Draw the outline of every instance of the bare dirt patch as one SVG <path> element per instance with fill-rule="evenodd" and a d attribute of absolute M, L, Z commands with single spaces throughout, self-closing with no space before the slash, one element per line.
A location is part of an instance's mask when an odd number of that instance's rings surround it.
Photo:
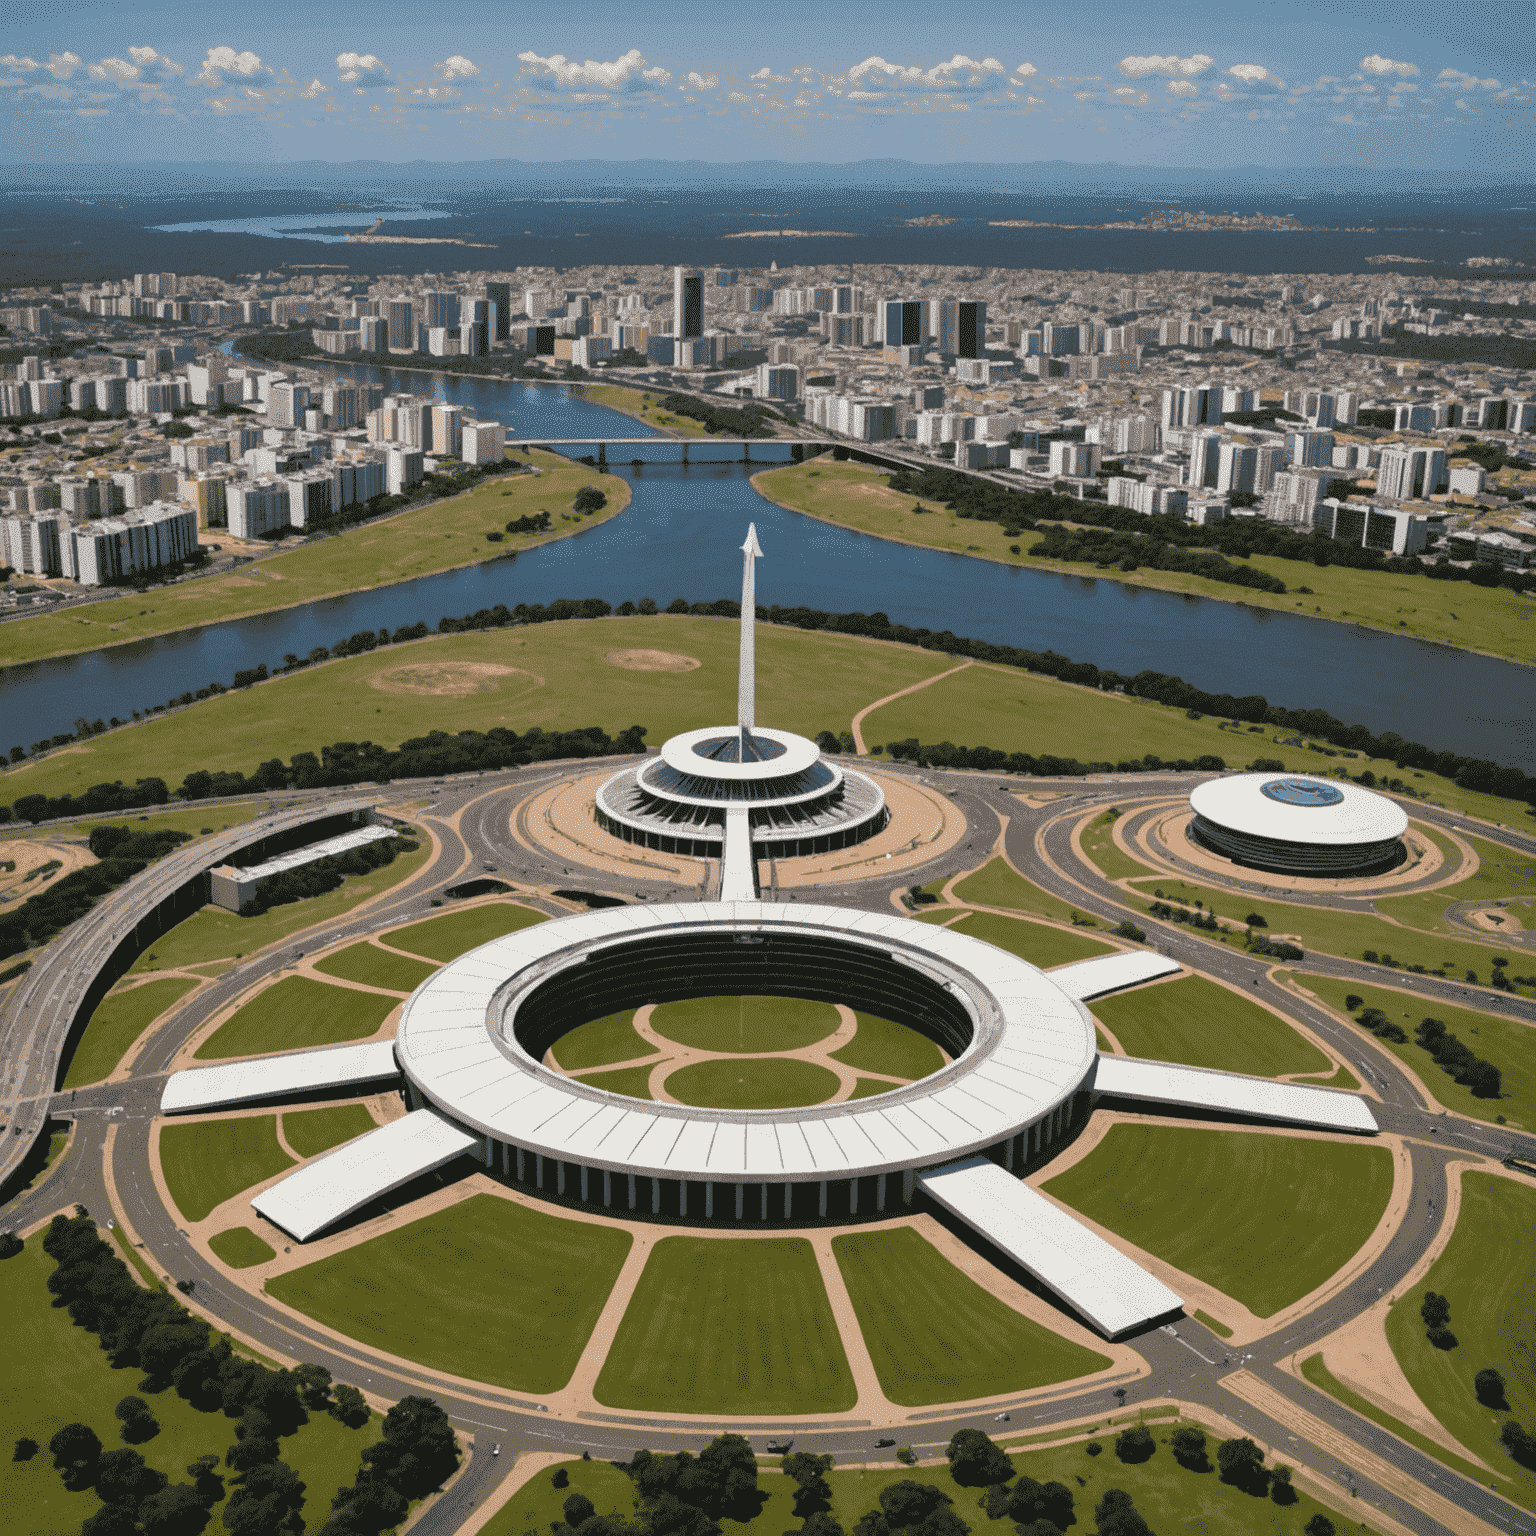
<path fill-rule="evenodd" d="M 27 898 L 49 888 L 65 875 L 95 862 L 95 858 L 86 848 L 63 842 L 35 840 L 0 841 L 0 906 Z M 47 871 L 51 863 L 58 867 Z"/>
<path fill-rule="evenodd" d="M 611 664 L 628 670 L 678 673 L 690 671 L 700 668 L 702 664 L 700 660 L 691 656 L 654 649 L 634 648 L 612 651 L 607 654 L 607 659 Z"/>
<path fill-rule="evenodd" d="M 528 679 L 540 687 L 545 679 L 528 671 L 495 663 L 456 661 L 452 662 L 410 664 L 387 669 L 370 676 L 368 680 L 370 686 L 385 693 L 425 696 L 449 696 L 460 697 L 497 691 L 503 686 L 506 678 L 514 676 Z"/>

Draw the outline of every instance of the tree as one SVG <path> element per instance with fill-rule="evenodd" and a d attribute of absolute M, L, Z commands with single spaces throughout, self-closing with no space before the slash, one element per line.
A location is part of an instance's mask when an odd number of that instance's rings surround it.
<path fill-rule="evenodd" d="M 60 1429 L 50 1440 L 49 1449 L 53 1456 L 55 1468 L 61 1472 L 66 1487 L 74 1492 L 91 1486 L 102 1451 L 102 1444 L 94 1431 L 82 1423 L 74 1422 Z"/>
<path fill-rule="evenodd" d="M 342 1383 L 335 1386 L 332 1394 L 333 1402 L 330 1411 L 340 1422 L 351 1428 L 358 1428 L 367 1423 L 372 1414 L 367 1403 L 360 1390 L 348 1384 Z"/>
<path fill-rule="evenodd" d="M 1281 1505 L 1290 1505 L 1296 1501 L 1297 1496 L 1292 1484 L 1292 1469 L 1285 1465 L 1277 1465 L 1270 1472 L 1270 1495 L 1274 1502 Z"/>
<path fill-rule="evenodd" d="M 596 1513 L 595 1506 L 587 1496 L 579 1492 L 574 1492 L 565 1499 L 562 1509 L 566 1524 L 574 1528 L 579 1526 Z"/>
<path fill-rule="evenodd" d="M 392 1527 L 404 1520 L 409 1510 L 409 1503 L 405 1497 L 383 1482 L 368 1480 L 343 1488 L 332 1501 L 333 1507 L 342 1512 L 355 1529 L 372 1532 Z"/>
<path fill-rule="evenodd" d="M 881 1490 L 878 1496 L 881 1511 L 892 1529 L 916 1525 L 937 1509 L 951 1504 L 952 1500 L 939 1488 L 904 1479 Z"/>
<path fill-rule="evenodd" d="M 365 1471 L 371 1471 L 408 1499 L 419 1498 L 439 1486 L 457 1467 L 460 1456 L 457 1439 L 443 1409 L 432 1399 L 420 1396 L 408 1396 L 398 1401 L 384 1417 L 382 1440 L 361 1452 Z"/>
<path fill-rule="evenodd" d="M 98 1461 L 95 1481 L 98 1495 L 107 1503 L 128 1503 L 135 1507 L 165 1487 L 167 1480 L 165 1474 L 147 1466 L 142 1455 L 134 1449 L 116 1449 L 102 1453 Z"/>
<path fill-rule="evenodd" d="M 1155 1453 L 1156 1443 L 1150 1431 L 1142 1423 L 1121 1431 L 1115 1442 L 1115 1454 L 1126 1464 L 1137 1464 L 1147 1460 Z"/>
<path fill-rule="evenodd" d="M 1013 1475 L 1014 1469 L 1007 1456 L 991 1438 L 978 1428 L 962 1428 L 951 1437 L 946 1453 L 952 1478 L 961 1486 L 988 1486 L 1009 1481 Z"/>
<path fill-rule="evenodd" d="M 135 1506 L 122 1504 L 111 1504 L 101 1507 L 84 1521 L 81 1530 L 83 1536 L 138 1536 L 138 1527 Z"/>
<path fill-rule="evenodd" d="M 1094 1510 L 1099 1536 L 1152 1536 L 1144 1519 L 1136 1509 L 1130 1495 L 1122 1489 L 1109 1489 Z"/>
<path fill-rule="evenodd" d="M 139 1515 L 145 1536 L 199 1536 L 211 1516 L 196 1488 L 186 1482 L 167 1486 L 140 1505 Z"/>
<path fill-rule="evenodd" d="M 332 1377 L 328 1370 L 316 1364 L 306 1362 L 295 1367 L 291 1374 L 295 1386 L 305 1407 L 318 1410 L 331 1408 L 330 1396 Z"/>
<path fill-rule="evenodd" d="M 19 1437 L 15 1443 L 13 1454 L 13 1461 L 24 1462 L 31 1460 L 37 1453 L 39 1449 L 39 1443 L 29 1437 Z"/>
<path fill-rule="evenodd" d="M 1308 1521 L 1304 1528 L 1304 1536 L 1336 1536 L 1336 1528 L 1333 1521 L 1325 1515 L 1319 1512 L 1313 1515 Z"/>
<path fill-rule="evenodd" d="M 577 493 L 574 499 L 573 507 L 578 513 L 594 512 L 603 509 L 607 503 L 606 495 L 596 486 L 583 486 Z"/>
<path fill-rule="evenodd" d="M 255 1467 L 243 1477 L 230 1495 L 223 1512 L 223 1523 L 233 1536 L 302 1536 L 304 1523 L 298 1512 L 303 1502 L 305 1485 L 285 1462 L 278 1461 Z"/>
<path fill-rule="evenodd" d="M 1022 1473 L 1008 1500 L 1006 1512 L 1011 1519 L 1023 1526 L 1044 1520 L 1063 1530 L 1071 1523 L 1073 1507 L 1072 1493 L 1063 1484 L 1053 1481 L 1042 1484 Z"/>
<path fill-rule="evenodd" d="M 1170 1439 L 1170 1444 L 1176 1458 L 1180 1464 L 1192 1469 L 1202 1470 L 1207 1466 L 1206 1437 L 1204 1432 L 1192 1426 L 1184 1426 L 1175 1430 Z"/>
<path fill-rule="evenodd" d="M 134 1395 L 123 1397 L 114 1410 L 115 1417 L 121 1422 L 121 1439 L 130 1444 L 140 1444 L 152 1438 L 158 1433 L 160 1427 L 144 1399 Z"/>
<path fill-rule="evenodd" d="M 1251 1438 L 1243 1437 L 1225 1440 L 1218 1446 L 1217 1463 L 1222 1481 L 1241 1488 L 1250 1488 L 1258 1482 L 1262 1474 L 1263 1454 Z"/>
<path fill-rule="evenodd" d="M 1485 1406 L 1497 1410 L 1507 1410 L 1508 1404 L 1505 1395 L 1505 1380 L 1498 1370 L 1491 1368 L 1485 1368 L 1475 1373 L 1474 1386 L 1478 1401 Z"/>
<path fill-rule="evenodd" d="M 1346 1011 L 1353 1012 L 1361 1006 L 1363 1000 L 1360 996 L 1353 994 L 1349 994 L 1345 996 L 1344 1004 Z"/>
<path fill-rule="evenodd" d="M 707 1445 L 693 1464 L 680 1474 L 678 1492 L 680 1497 L 715 1516 L 729 1509 L 745 1513 L 745 1506 L 754 1499 L 758 1491 L 756 1458 L 748 1442 L 739 1434 L 720 1434 Z"/>
<path fill-rule="evenodd" d="M 833 1466 L 834 1458 L 830 1455 L 819 1455 L 801 1451 L 783 1458 L 782 1471 L 796 1483 L 795 1516 L 803 1518 L 811 1511 L 830 1502 L 831 1490 L 824 1474 Z"/>
<path fill-rule="evenodd" d="M 225 1458 L 225 1464 L 237 1473 L 245 1473 L 256 1467 L 278 1461 L 280 1452 L 276 1439 L 260 1434 L 247 1434 L 230 1447 Z"/>
<path fill-rule="evenodd" d="M 0 1232 L 0 1260 L 9 1259 L 21 1253 L 24 1249 L 24 1241 L 12 1231 Z"/>
<path fill-rule="evenodd" d="M 1450 1307 L 1446 1297 L 1432 1291 L 1426 1291 L 1424 1301 L 1421 1306 L 1421 1317 L 1427 1328 L 1432 1329 L 1443 1326 L 1450 1321 Z"/>
<path fill-rule="evenodd" d="M 1507 1420 L 1500 1429 L 1500 1442 L 1513 1458 L 1524 1467 L 1536 1469 L 1536 1436 L 1525 1430 L 1523 1426 L 1513 1420 Z"/>
<path fill-rule="evenodd" d="M 210 1453 L 198 1458 L 186 1467 L 186 1472 L 193 1480 L 193 1484 L 199 1498 L 206 1507 L 210 1508 L 225 1496 L 224 1479 L 216 1473 L 221 1459 L 215 1454 Z"/>
<path fill-rule="evenodd" d="M 815 1511 L 807 1518 L 799 1533 L 785 1533 L 785 1536 L 845 1536 L 843 1529 L 837 1520 L 827 1511 Z"/>

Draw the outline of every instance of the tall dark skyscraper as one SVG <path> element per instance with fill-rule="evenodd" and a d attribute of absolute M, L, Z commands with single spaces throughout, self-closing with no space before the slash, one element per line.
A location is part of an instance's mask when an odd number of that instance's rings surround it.
<path fill-rule="evenodd" d="M 927 343 L 927 303 L 920 301 L 886 300 L 883 305 L 883 344 L 890 347 L 921 346 Z"/>
<path fill-rule="evenodd" d="M 701 338 L 704 332 L 703 274 L 680 267 L 674 268 L 674 339 Z"/>
<path fill-rule="evenodd" d="M 497 341 L 506 341 L 509 337 L 512 311 L 510 283 L 486 282 L 485 287 L 485 298 L 492 307 L 489 325 L 490 336 Z"/>

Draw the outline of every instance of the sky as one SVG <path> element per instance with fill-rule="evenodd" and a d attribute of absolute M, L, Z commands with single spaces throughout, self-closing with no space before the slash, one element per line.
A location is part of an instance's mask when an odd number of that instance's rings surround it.
<path fill-rule="evenodd" d="M 241 8 L 184 0 L 7 0 L 0 59 L 0 162 L 582 159 L 993 162 L 1060 160 L 1191 167 L 1340 165 L 1508 172 L 1526 181 L 1536 157 L 1536 6 L 1529 0 L 1254 0 L 1223 9 L 1186 0 L 1083 0 L 966 8 L 959 17 L 929 0 L 888 0 L 880 6 L 645 6 L 626 0 L 586 0 L 580 7 L 520 3 L 278 0 Z"/>

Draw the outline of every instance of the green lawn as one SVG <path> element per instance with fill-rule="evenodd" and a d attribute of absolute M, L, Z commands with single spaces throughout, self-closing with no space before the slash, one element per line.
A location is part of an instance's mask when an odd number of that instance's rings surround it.
<path fill-rule="evenodd" d="M 109 994 L 94 1010 L 72 1055 L 62 1087 L 72 1089 L 103 1080 L 111 1075 L 129 1048 L 151 1023 L 199 983 L 194 978 L 174 977 L 150 982 Z"/>
<path fill-rule="evenodd" d="M 498 902 L 426 920 L 381 934 L 382 942 L 417 955 L 445 963 L 496 938 L 545 921 L 545 916 L 536 910 L 513 903 Z"/>
<path fill-rule="evenodd" d="M 634 1010 L 627 1010 L 577 1026 L 559 1040 L 553 1050 L 557 1061 L 565 1071 L 578 1071 L 656 1055 L 656 1051 L 633 1027 Z"/>
<path fill-rule="evenodd" d="M 1299 1073 L 1325 1074 L 1333 1070 L 1327 1057 L 1280 1018 L 1252 1001 L 1200 976 L 1189 976 L 1094 1001 L 1091 1009 L 1131 1055 L 1265 1077 Z"/>
<path fill-rule="evenodd" d="M 259 917 L 244 918 L 211 904 L 192 915 L 153 942 L 153 947 L 135 962 L 131 973 L 141 974 L 247 956 L 309 928 L 342 915 L 418 873 L 431 858 L 430 846 L 424 843 L 416 852 L 398 855 L 390 864 L 365 875 L 349 877 L 334 891 L 296 903 L 273 908 Z"/>
<path fill-rule="evenodd" d="M 1392 1351 L 1421 1400 L 1455 1438 L 1514 1483 L 1510 1496 L 1526 1508 L 1536 1510 L 1536 1470 L 1519 1467 L 1497 1441 L 1501 1425 L 1511 1417 L 1529 1429 L 1536 1419 L 1536 1269 L 1531 1262 L 1532 1238 L 1536 1231 L 1536 1187 L 1501 1177 L 1473 1172 L 1463 1174 L 1460 1213 L 1450 1242 L 1420 1283 L 1391 1306 L 1385 1329 Z M 1440 1350 L 1428 1342 L 1419 1309 L 1427 1289 L 1445 1295 L 1450 1305 L 1449 1329 L 1459 1342 L 1453 1350 Z M 1490 1366 L 1503 1374 L 1508 1410 L 1495 1410 L 1479 1404 L 1472 1385 L 1475 1373 Z"/>
<path fill-rule="evenodd" d="M 0 1446 L 9 1447 L 25 1435 L 44 1447 L 31 1461 L 17 1462 L 7 1449 L 0 1457 L 0 1504 L 7 1536 L 66 1536 L 103 1506 L 94 1491 L 67 1492 L 46 1448 L 50 1437 L 66 1423 L 81 1421 L 93 1428 L 107 1450 L 123 1445 L 112 1409 L 124 1395 L 143 1395 L 162 1428 L 151 1440 L 137 1447 L 149 1465 L 165 1473 L 171 1482 L 187 1481 L 185 1467 L 201 1454 L 223 1455 L 233 1440 L 232 1423 L 220 1413 L 201 1413 L 168 1389 L 153 1395 L 141 1391 L 142 1368 L 136 1365 L 113 1368 L 94 1335 L 72 1324 L 66 1311 L 55 1309 L 45 1284 L 54 1267 L 35 1236 L 24 1253 L 0 1265 L 0 1315 L 5 1318 L 6 1353 L 13 1363 L 25 1359 L 27 1370 L 13 1368 L 0 1375 Z M 317 1414 L 293 1435 L 280 1441 L 281 1458 L 294 1468 L 308 1488 L 303 1513 L 312 1531 L 329 1517 L 331 1496 L 356 1478 L 361 1450 L 378 1436 L 378 1418 L 366 1428 L 351 1431 L 327 1415 Z M 222 1531 L 222 1504 L 215 1505 L 209 1531 Z"/>
<path fill-rule="evenodd" d="M 995 857 L 978 870 L 958 882 L 955 887 L 956 898 L 961 902 L 1020 911 L 1062 922 L 1068 922 L 1073 909 L 1021 876 L 1002 857 Z M 944 881 L 939 880 L 931 893 L 937 895 Z"/>
<path fill-rule="evenodd" d="M 1360 996 L 1363 1006 L 1379 1008 L 1409 1036 L 1406 1042 L 1375 1041 L 1380 1048 L 1392 1053 L 1419 1075 L 1434 1098 L 1451 1111 L 1491 1123 L 1501 1116 L 1517 1127 L 1536 1127 L 1536 1029 L 1518 1020 L 1469 1009 L 1450 1007 L 1433 1000 L 1308 973 L 1297 973 L 1296 981 L 1342 1014 L 1347 996 Z M 1478 1098 L 1435 1063 L 1429 1053 L 1414 1042 L 1414 1030 L 1425 1016 L 1437 1017 L 1475 1053 L 1499 1067 L 1502 1075 L 1502 1098 Z"/>
<path fill-rule="evenodd" d="M 1187 1419 L 1155 1424 L 1156 1451 L 1147 1462 L 1127 1466 L 1112 1454 L 1113 1430 L 1101 1437 L 1102 1454 L 1090 1457 L 1083 1442 L 1011 1455 L 1013 1468 L 1041 1483 L 1056 1481 L 1070 1489 L 1074 1502 L 1072 1533 L 1090 1532 L 1094 1526 L 1093 1509 L 1111 1487 L 1127 1490 L 1147 1524 L 1161 1536 L 1298 1536 L 1315 1514 L 1326 1513 L 1344 1536 L 1364 1536 L 1372 1530 L 1345 1498 L 1326 1506 L 1299 1490 L 1296 1502 L 1284 1507 L 1221 1482 L 1214 1468 L 1200 1474 L 1179 1465 L 1168 1448 L 1169 1438 Z M 569 1478 L 569 1488 L 553 1488 L 553 1467 L 532 1478 L 484 1528 L 484 1536 L 532 1536 L 562 1517 L 560 1504 L 572 1489 L 586 1493 L 599 1512 L 631 1517 L 634 1493 L 627 1477 L 604 1461 L 561 1463 Z M 907 1479 L 940 1489 L 954 1501 L 954 1510 L 976 1536 L 1015 1536 L 1016 1527 L 1009 1519 L 989 1520 L 979 1505 L 981 1490 L 956 1486 L 946 1465 L 888 1469 L 838 1469 L 826 1474 L 831 1490 L 830 1514 L 843 1530 L 852 1530 L 862 1515 L 877 1508 L 880 1490 Z M 793 1483 L 783 1476 L 762 1475 L 759 1488 L 767 1497 L 755 1519 L 742 1523 L 727 1519 L 724 1527 L 738 1536 L 775 1536 L 798 1525 L 792 1509 Z M 1220 1433 L 1207 1429 L 1212 1457 Z"/>
<path fill-rule="evenodd" d="M 232 1058 L 330 1045 L 367 1038 L 375 1034 L 391 1012 L 400 1005 L 397 999 L 384 995 L 331 986 L 307 976 L 287 976 L 262 991 L 233 1014 L 195 1053 L 197 1060 Z"/>
<path fill-rule="evenodd" d="M 808 1106 L 829 1101 L 840 1086 L 836 1074 L 815 1063 L 779 1058 L 709 1060 L 681 1067 L 666 1078 L 666 1091 L 682 1104 L 727 1110 L 744 1109 L 777 1109 Z"/>
<path fill-rule="evenodd" d="M 656 1243 L 617 1331 L 594 1391 L 601 1404 L 624 1409 L 727 1415 L 819 1413 L 851 1409 L 857 1395 L 811 1244 L 800 1238 L 723 1239 L 670 1236 Z"/>
<path fill-rule="evenodd" d="M 995 945 L 1042 969 L 1115 952 L 1113 946 L 1077 933 L 1050 927 L 1020 918 L 1007 917 L 991 913 L 971 913 L 948 925 L 953 930 Z M 942 911 L 926 915 L 924 921 L 941 922 L 946 914 Z"/>
<path fill-rule="evenodd" d="M 160 1159 L 166 1183 L 176 1206 L 188 1221 L 200 1221 L 234 1195 L 293 1166 L 293 1160 L 283 1151 L 277 1139 L 275 1114 L 163 1125 L 160 1135 Z"/>
<path fill-rule="evenodd" d="M 935 1248 L 909 1226 L 843 1235 L 833 1239 L 833 1249 L 884 1393 L 894 1402 L 911 1407 L 973 1399 L 1025 1390 L 1097 1372 L 1112 1363 L 1107 1357 L 1069 1342 L 1013 1310 L 956 1268 Z"/>
<path fill-rule="evenodd" d="M 316 963 L 316 969 L 328 975 L 373 986 L 409 993 L 436 970 L 436 966 L 396 954 L 365 941 L 350 946 Z"/>
<path fill-rule="evenodd" d="M 641 1065 L 608 1072 L 596 1072 L 585 1076 L 580 1080 L 604 1091 L 628 1097 L 648 1100 L 652 1097 L 649 1091 L 650 1066 Z"/>
<path fill-rule="evenodd" d="M 1043 1186 L 1055 1197 L 1150 1252 L 1234 1298 L 1260 1317 L 1269 1317 L 1320 1286 L 1358 1251 L 1374 1230 L 1387 1205 L 1393 1182 L 1392 1154 L 1387 1148 L 1363 1143 L 1336 1143 L 1253 1132 L 1123 1123 L 1114 1125 L 1090 1155 Z"/>
<path fill-rule="evenodd" d="M 919 1079 L 939 1070 L 944 1064 L 944 1057 L 938 1046 L 911 1028 L 877 1016 L 857 1012 L 858 1028 L 853 1040 L 832 1054 L 832 1058 L 857 1070 L 879 1072 L 912 1080 Z"/>
<path fill-rule="evenodd" d="M 1532 642 L 1530 600 L 1502 588 L 1483 589 L 1382 572 L 1365 572 L 1256 555 L 1243 563 L 1277 576 L 1289 590 L 1277 595 L 1182 573 L 1141 569 L 1133 575 L 1098 573 L 1091 564 L 1036 560 L 1027 553 L 1038 537 L 1030 532 L 1009 537 L 1000 523 L 964 519 L 938 505 L 889 489 L 890 472 L 819 458 L 813 462 L 761 472 L 752 478 L 760 492 L 781 505 L 879 537 L 906 541 L 949 552 L 1067 573 L 1079 580 L 1113 579 L 1132 587 L 1151 587 L 1259 607 L 1339 620 L 1526 661 L 1536 660 Z M 921 515 L 913 511 L 920 503 L 929 509 Z"/>
<path fill-rule="evenodd" d="M 247 1226 L 238 1226 L 216 1234 L 209 1239 L 209 1247 L 224 1262 L 233 1268 L 244 1268 L 264 1263 L 275 1257 L 275 1250 Z"/>
<path fill-rule="evenodd" d="M 580 488 L 600 478 L 593 469 L 552 453 L 535 450 L 530 458 L 544 473 L 489 480 L 464 495 L 426 505 L 260 561 L 235 573 L 91 605 L 85 618 L 74 613 L 45 615 L 7 625 L 0 639 L 0 666 L 107 646 L 315 601 L 348 592 L 399 583 L 423 575 L 473 564 L 556 539 L 620 514 L 630 502 L 629 484 L 615 475 L 601 478 L 609 503 L 603 511 L 570 523 L 560 519 Z M 555 525 L 547 535 L 513 535 L 501 546 L 486 543 L 484 532 L 501 529 L 508 520 L 544 509 L 551 511 Z"/>
<path fill-rule="evenodd" d="M 283 1116 L 283 1137 L 300 1156 L 310 1158 L 377 1128 L 377 1123 L 364 1104 L 351 1103 L 306 1110 L 287 1110 Z"/>
<path fill-rule="evenodd" d="M 214 805 L 195 805 L 190 808 L 169 809 L 152 807 L 124 816 L 87 818 L 71 825 L 48 827 L 46 835 L 52 837 L 87 837 L 93 829 L 105 825 L 125 827 L 129 831 L 179 830 L 189 833 L 194 839 L 249 822 L 266 809 L 267 801 L 260 801 Z"/>
<path fill-rule="evenodd" d="M 679 438 L 702 438 L 708 436 L 707 427 L 691 418 L 679 416 L 663 408 L 659 402 L 665 392 L 644 391 L 617 385 L 581 385 L 578 392 L 595 403 L 626 413 L 650 425 L 664 430 Z M 611 454 L 616 461 L 623 457 L 623 447 L 616 447 Z"/>
<path fill-rule="evenodd" d="M 853 1092 L 850 1096 L 850 1100 L 862 1099 L 891 1091 L 896 1085 L 880 1079 L 860 1077 L 857 1081 Z"/>
<path fill-rule="evenodd" d="M 1115 841 L 1113 835 L 1118 816 L 1114 811 L 1109 811 L 1094 819 L 1081 833 L 1081 845 L 1088 858 L 1111 880 L 1140 876 L 1147 872 L 1147 866 L 1127 855 Z"/>
<path fill-rule="evenodd" d="M 839 1027 L 839 1016 L 832 1004 L 788 997 L 754 996 L 713 996 L 663 1003 L 654 1009 L 650 1023 L 654 1031 L 665 1038 L 695 1049 L 751 1053 L 800 1049 L 826 1037 Z"/>
<path fill-rule="evenodd" d="M 567 1383 L 620 1271 L 633 1239 L 620 1229 L 569 1220 L 484 1193 L 336 1255 L 270 1280 L 265 1289 L 279 1301 L 365 1344 L 445 1372 L 520 1391 L 552 1393 Z"/>
<path fill-rule="evenodd" d="M 1536 861 L 1481 838 L 1468 837 L 1467 841 L 1478 854 L 1479 867 L 1473 875 L 1439 891 L 1376 901 L 1376 908 L 1406 924 L 1440 933 L 1464 932 L 1450 927 L 1445 911 L 1454 903 L 1497 900 L 1536 893 Z M 1489 942 L 1498 943 L 1498 934 L 1489 933 Z"/>

